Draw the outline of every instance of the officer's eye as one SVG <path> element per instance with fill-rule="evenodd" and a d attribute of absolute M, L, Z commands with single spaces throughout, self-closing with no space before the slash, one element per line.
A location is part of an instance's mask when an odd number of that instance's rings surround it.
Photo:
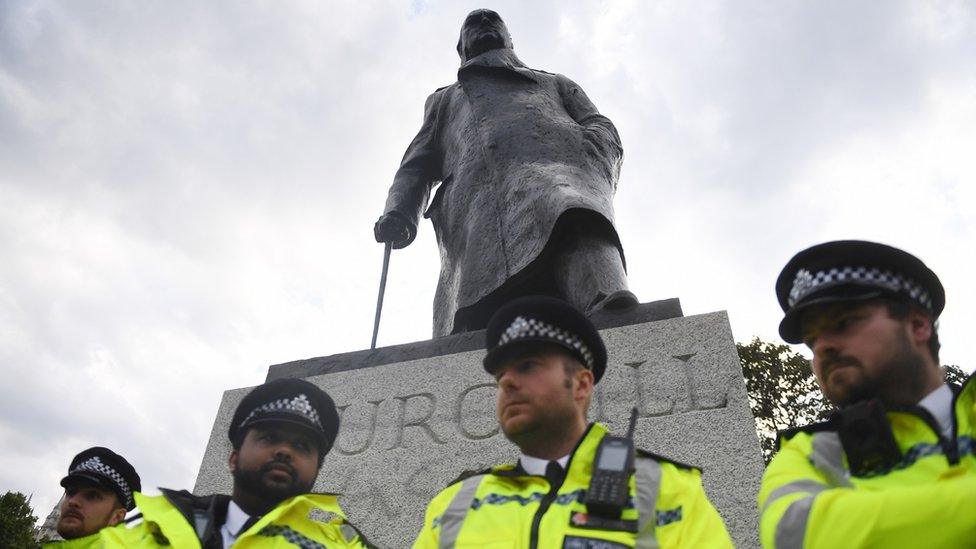
<path fill-rule="evenodd" d="M 841 315 L 834 324 L 834 330 L 837 332 L 844 332 L 861 319 L 864 315 L 853 313 Z"/>
<path fill-rule="evenodd" d="M 294 445 L 296 449 L 305 453 L 310 452 L 312 446 L 309 441 L 295 441 Z"/>
<path fill-rule="evenodd" d="M 90 501 L 98 501 L 102 499 L 103 495 L 100 491 L 94 490 L 86 490 L 84 494 L 85 498 Z"/>

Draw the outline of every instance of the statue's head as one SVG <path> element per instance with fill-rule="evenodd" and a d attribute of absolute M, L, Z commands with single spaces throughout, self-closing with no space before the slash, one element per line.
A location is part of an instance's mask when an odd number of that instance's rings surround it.
<path fill-rule="evenodd" d="M 471 12 L 466 18 L 461 28 L 459 40 L 457 44 L 457 50 L 463 62 L 473 58 L 489 50 L 505 48 L 513 49 L 513 43 L 505 23 L 497 13 L 488 9 L 479 9 Z"/>

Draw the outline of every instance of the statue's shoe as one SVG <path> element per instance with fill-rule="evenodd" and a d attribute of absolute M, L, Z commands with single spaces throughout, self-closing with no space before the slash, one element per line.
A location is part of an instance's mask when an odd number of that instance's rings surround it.
<path fill-rule="evenodd" d="M 631 309 L 640 304 L 636 296 L 628 290 L 619 290 L 602 297 L 598 295 L 594 302 L 588 308 L 586 312 L 587 316 L 591 316 L 601 313 L 611 313 L 620 312 Z"/>

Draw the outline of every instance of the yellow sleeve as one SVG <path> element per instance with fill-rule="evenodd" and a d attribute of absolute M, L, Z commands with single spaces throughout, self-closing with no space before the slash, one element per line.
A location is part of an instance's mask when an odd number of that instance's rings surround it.
<path fill-rule="evenodd" d="M 145 522 L 141 522 L 131 527 L 125 525 L 121 525 L 111 528 L 107 528 L 100 531 L 100 539 L 101 543 L 100 547 L 107 548 L 150 547 L 162 546 L 157 541 L 149 524 Z"/>
<path fill-rule="evenodd" d="M 656 510 L 660 517 L 670 513 L 680 512 L 681 521 L 659 527 L 657 536 L 661 548 L 690 548 L 697 547 L 720 548 L 732 548 L 733 545 L 723 520 L 707 497 L 701 482 L 701 472 L 696 469 L 685 469 L 666 462 L 662 464 L 662 487 Z"/>
<path fill-rule="evenodd" d="M 811 448 L 810 437 L 800 434 L 786 443 L 772 461 L 764 474 L 759 496 L 761 542 L 765 548 L 784 547 L 957 547 L 970 546 L 976 538 L 976 476 L 969 465 L 957 466 L 930 483 L 907 486 L 899 484 L 895 478 L 889 487 L 879 490 L 858 489 L 833 485 L 808 459 Z"/>
<path fill-rule="evenodd" d="M 439 546 L 440 521 L 441 517 L 454 497 L 461 488 L 461 482 L 456 482 L 443 490 L 434 497 L 428 505 L 425 514 L 424 523 L 417 537 L 412 546 L 413 549 L 437 549 Z"/>

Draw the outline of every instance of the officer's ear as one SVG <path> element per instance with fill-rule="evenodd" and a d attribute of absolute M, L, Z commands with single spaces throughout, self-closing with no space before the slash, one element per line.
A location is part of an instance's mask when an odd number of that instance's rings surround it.
<path fill-rule="evenodd" d="M 234 449 L 230 454 L 228 460 L 228 467 L 231 473 L 236 472 L 237 466 L 238 454 L 238 450 Z"/>
<path fill-rule="evenodd" d="M 911 341 L 917 346 L 923 348 L 927 347 L 933 335 L 933 320 L 929 315 L 916 307 L 912 307 L 907 317 L 907 326 Z"/>
<path fill-rule="evenodd" d="M 120 504 L 113 511 L 109 519 L 108 526 L 114 526 L 122 522 L 125 518 L 127 511 L 124 505 Z"/>
<path fill-rule="evenodd" d="M 574 396 L 581 399 L 587 399 L 592 395 L 595 385 L 595 378 L 593 373 L 591 370 L 584 368 L 579 368 L 574 376 L 577 380 L 575 392 Z"/>

